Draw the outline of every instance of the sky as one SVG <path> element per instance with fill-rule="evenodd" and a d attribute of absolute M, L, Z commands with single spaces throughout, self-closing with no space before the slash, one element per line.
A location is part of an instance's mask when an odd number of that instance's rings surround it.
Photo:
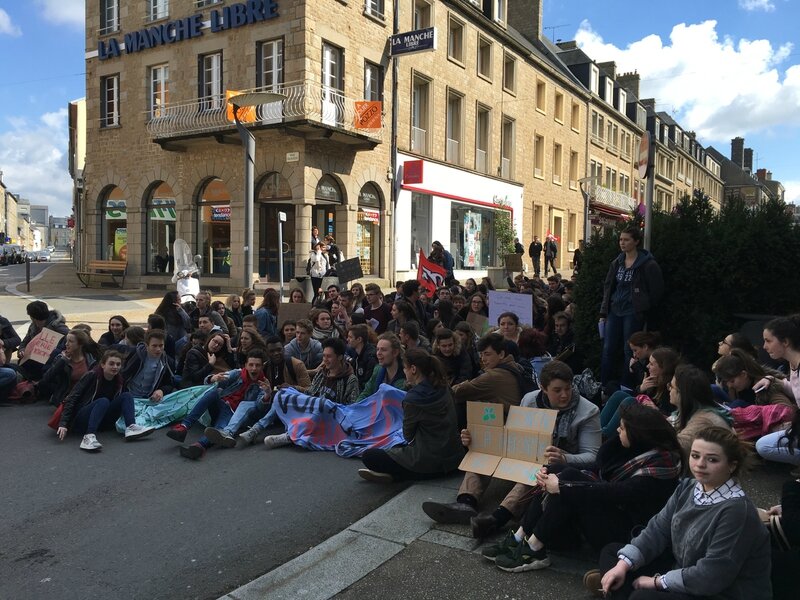
<path fill-rule="evenodd" d="M 700 143 L 730 156 L 730 138 L 744 136 L 746 146 L 754 149 L 754 168 L 767 168 L 786 188 L 786 200 L 800 202 L 800 81 L 800 0 L 648 0 L 637 3 L 619 0 L 543 0 L 543 34 L 555 40 L 576 40 L 588 55 L 598 62 L 615 60 L 619 72 L 637 71 L 641 76 L 640 97 L 656 99 L 657 109 L 670 113 L 684 130 L 697 132 Z M 67 103 L 85 95 L 84 0 L 0 0 L 0 151 L 0 170 L 7 188 L 36 204 L 49 205 L 53 216 L 68 216 L 71 212 L 71 181 L 67 172 Z"/>

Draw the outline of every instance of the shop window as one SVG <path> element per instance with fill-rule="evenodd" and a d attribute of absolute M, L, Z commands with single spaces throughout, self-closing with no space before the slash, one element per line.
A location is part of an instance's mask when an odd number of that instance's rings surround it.
<path fill-rule="evenodd" d="M 174 263 L 172 259 L 172 252 L 175 235 L 176 213 L 175 209 L 176 203 L 173 190 L 168 184 L 161 182 L 152 185 L 147 200 L 147 254 L 146 263 L 148 272 L 173 272 Z"/>
<path fill-rule="evenodd" d="M 411 261 L 412 269 L 416 270 L 418 266 L 419 251 L 422 249 L 426 256 L 429 254 L 431 246 L 433 240 L 431 236 L 432 218 L 432 196 L 427 194 L 412 193 L 411 204 Z"/>
<path fill-rule="evenodd" d="M 109 260 L 127 260 L 127 204 L 122 190 L 115 186 L 106 190 L 103 195 L 101 205 L 101 235 L 102 259 Z"/>
<path fill-rule="evenodd" d="M 381 192 L 375 183 L 367 183 L 362 188 L 359 194 L 356 233 L 356 251 L 364 274 L 378 275 L 380 240 L 381 210 Z"/>
<path fill-rule="evenodd" d="M 293 277 L 296 254 L 296 238 L 295 207 L 293 203 L 292 190 L 288 180 L 276 171 L 266 175 L 261 179 L 256 189 L 258 229 L 256 236 L 258 253 L 258 273 L 271 281 L 277 281 L 280 273 L 280 260 L 282 256 L 284 277 Z M 283 236 L 283 246 L 279 248 L 277 232 L 281 224 L 279 213 L 286 214 L 286 222 L 282 224 Z M 304 247 L 302 257 L 307 254 Z"/>
<path fill-rule="evenodd" d="M 495 224 L 496 210 L 455 202 L 451 203 L 451 241 L 450 248 L 456 262 L 456 268 L 468 270 L 480 270 L 500 264 L 499 254 L 496 247 Z"/>
<path fill-rule="evenodd" d="M 206 182 L 198 198 L 198 236 L 197 245 L 203 258 L 203 274 L 226 275 L 230 274 L 231 258 L 231 217 L 230 194 L 222 179 L 214 178 Z"/>
<path fill-rule="evenodd" d="M 331 175 L 323 175 L 316 187 L 315 194 L 316 206 L 313 213 L 313 220 L 312 225 L 318 227 L 321 235 L 333 235 L 335 238 L 335 209 L 333 205 L 340 205 L 344 203 L 344 197 L 339 183 Z"/>

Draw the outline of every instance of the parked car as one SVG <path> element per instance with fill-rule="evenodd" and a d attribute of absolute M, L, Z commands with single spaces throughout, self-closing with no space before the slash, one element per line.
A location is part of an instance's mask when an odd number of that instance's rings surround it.
<path fill-rule="evenodd" d="M 40 262 L 47 262 L 51 260 L 51 252 L 46 249 L 30 253 L 31 261 Z"/>
<path fill-rule="evenodd" d="M 0 247 L 0 266 L 23 263 L 25 261 L 26 253 L 18 244 L 6 244 Z"/>

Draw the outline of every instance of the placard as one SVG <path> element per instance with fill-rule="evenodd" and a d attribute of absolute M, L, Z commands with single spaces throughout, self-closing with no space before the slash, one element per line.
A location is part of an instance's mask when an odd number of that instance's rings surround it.
<path fill-rule="evenodd" d="M 46 364 L 53 352 L 64 335 L 53 330 L 45 328 L 32 338 L 25 347 L 23 357 L 18 364 L 22 364 L 29 360 L 42 364 Z"/>
<path fill-rule="evenodd" d="M 343 284 L 363 277 L 363 273 L 359 257 L 355 257 L 336 264 L 336 274 L 340 284 Z"/>
<path fill-rule="evenodd" d="M 473 312 L 469 312 L 465 320 L 470 326 L 475 334 L 480 337 L 484 334 L 489 327 L 489 322 L 488 318 L 481 314 Z"/>
<path fill-rule="evenodd" d="M 284 323 L 288 320 L 294 320 L 295 322 L 301 319 L 308 319 L 312 307 L 312 303 L 282 303 L 279 308 L 278 319 L 279 330 L 282 329 Z"/>
<path fill-rule="evenodd" d="M 526 325 L 531 326 L 533 322 L 532 313 L 532 305 L 533 295 L 529 294 L 522 294 L 500 291 L 488 291 L 489 315 L 489 320 L 492 326 L 497 325 L 497 320 L 500 314 L 507 312 L 511 312 L 517 315 L 519 319 L 520 325 Z"/>

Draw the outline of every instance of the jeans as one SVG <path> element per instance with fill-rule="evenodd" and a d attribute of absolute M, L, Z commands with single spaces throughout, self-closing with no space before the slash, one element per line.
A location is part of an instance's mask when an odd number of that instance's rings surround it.
<path fill-rule="evenodd" d="M 605 390 L 610 381 L 619 381 L 624 385 L 632 387 L 631 375 L 627 367 L 632 357 L 632 351 L 627 341 L 632 334 L 643 329 L 644 321 L 635 314 L 620 316 L 616 315 L 613 310 L 608 313 L 606 320 L 601 363 L 601 382 Z M 623 350 L 624 364 L 621 378 L 617 379 L 618 373 L 618 357 L 620 348 Z"/>
<path fill-rule="evenodd" d="M 259 432 L 264 430 L 276 421 L 277 407 L 277 403 L 273 401 L 270 405 L 269 409 L 265 415 L 255 423 L 254 427 L 258 428 Z"/>
<path fill-rule="evenodd" d="M 555 257 L 551 257 L 545 256 L 545 276 L 547 276 L 549 267 L 550 269 L 551 267 L 554 275 L 558 274 L 555 264 Z"/>
<path fill-rule="evenodd" d="M 0 367 L 0 401 L 5 402 L 8 396 L 13 389 L 17 382 L 17 372 L 13 369 L 4 367 Z"/>
<path fill-rule="evenodd" d="M 795 465 L 800 465 L 800 449 L 796 448 L 792 454 L 788 447 L 788 441 L 786 438 L 782 439 L 786 432 L 780 431 L 774 433 L 768 434 L 760 438 L 756 442 L 756 452 L 763 458 L 767 460 Z"/>
<path fill-rule="evenodd" d="M 603 439 L 611 438 L 615 433 L 620 423 L 620 409 L 624 406 L 628 406 L 636 402 L 634 397 L 622 391 L 616 391 L 611 396 L 603 407 L 600 417 Z"/>
<path fill-rule="evenodd" d="M 235 435 L 248 421 L 254 421 L 263 416 L 266 411 L 266 404 L 256 401 L 243 401 L 238 405 L 231 418 L 224 430 L 231 435 Z"/>
<path fill-rule="evenodd" d="M 187 429 L 193 426 L 207 410 L 210 414 L 212 419 L 212 427 L 219 429 L 225 429 L 233 416 L 233 412 L 229 405 L 222 399 L 219 388 L 212 388 L 203 395 L 192 410 L 181 422 Z M 207 449 L 213 445 L 204 435 L 197 442 L 202 446 Z"/>
<path fill-rule="evenodd" d="M 89 434 L 95 434 L 99 431 L 114 429 L 117 420 L 122 415 L 127 426 L 135 423 L 133 395 L 127 392 L 119 394 L 113 401 L 104 397 L 98 398 L 89 404 L 82 407 L 78 412 L 73 422 L 72 430 L 80 435 Z"/>

